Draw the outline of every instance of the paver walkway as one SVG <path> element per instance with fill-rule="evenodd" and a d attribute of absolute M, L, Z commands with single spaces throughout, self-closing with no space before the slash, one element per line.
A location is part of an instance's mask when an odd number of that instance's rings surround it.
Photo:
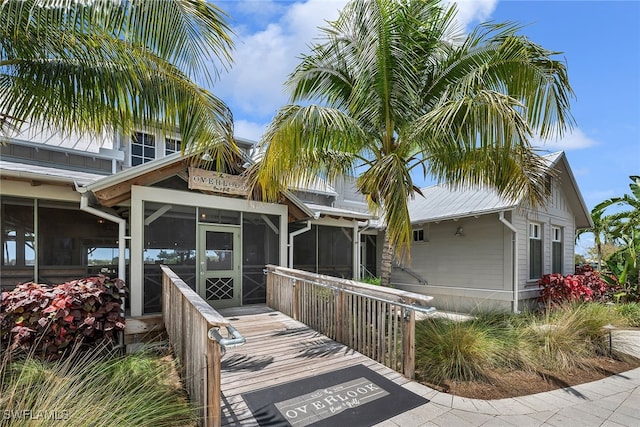
<path fill-rule="evenodd" d="M 580 426 L 633 427 L 640 426 L 640 367 L 608 378 L 585 384 L 527 396 L 494 400 L 469 399 L 439 392 L 415 382 L 408 383 L 402 386 L 431 400 L 427 404 L 378 424 L 379 427 L 418 427 L 515 426 L 521 427 L 530 426 Z M 640 358 L 640 330 L 615 331 L 613 347 Z"/>

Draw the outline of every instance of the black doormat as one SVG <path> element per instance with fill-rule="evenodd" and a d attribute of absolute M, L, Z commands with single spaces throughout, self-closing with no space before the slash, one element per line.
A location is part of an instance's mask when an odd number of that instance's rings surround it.
<path fill-rule="evenodd" d="M 362 365 L 350 367 L 256 391 L 241 394 L 260 426 L 347 426 L 351 427 L 370 426 L 428 402 L 428 400 L 409 391 Z"/>

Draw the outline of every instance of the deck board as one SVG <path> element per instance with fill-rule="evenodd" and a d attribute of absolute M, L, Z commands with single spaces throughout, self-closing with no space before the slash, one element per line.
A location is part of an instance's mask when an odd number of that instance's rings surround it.
<path fill-rule="evenodd" d="M 241 394 L 316 375 L 355 365 L 362 364 L 400 385 L 409 381 L 400 374 L 342 344 L 338 343 L 281 313 L 262 307 L 256 310 L 229 311 L 219 310 L 246 339 L 246 343 L 242 346 L 228 349 L 222 359 L 222 372 L 221 377 L 223 426 L 258 426 L 243 400 Z"/>

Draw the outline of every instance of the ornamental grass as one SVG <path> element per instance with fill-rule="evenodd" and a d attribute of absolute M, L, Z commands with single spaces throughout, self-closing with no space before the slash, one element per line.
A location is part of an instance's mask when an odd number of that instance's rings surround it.
<path fill-rule="evenodd" d="M 0 365 L 0 416 L 3 426 L 23 426 L 60 425 L 73 427 L 128 426 L 184 426 L 197 424 L 197 414 L 188 402 L 177 376 L 175 367 L 171 358 L 151 351 L 123 355 L 100 349 L 82 353 L 78 352 L 67 358 L 54 361 L 45 361 L 39 358 L 28 356 L 20 360 L 9 360 L 6 356 Z"/>
<path fill-rule="evenodd" d="M 447 381 L 484 381 L 489 371 L 495 369 L 549 372 L 586 366 L 590 359 L 608 354 L 608 331 L 602 327 L 608 324 L 618 327 L 628 324 L 623 315 L 614 307 L 598 303 L 568 303 L 551 307 L 539 312 L 527 312 L 519 314 L 488 312 L 475 313 L 472 319 L 460 321 L 431 317 L 416 323 L 416 372 L 422 380 L 435 384 L 440 384 Z"/>

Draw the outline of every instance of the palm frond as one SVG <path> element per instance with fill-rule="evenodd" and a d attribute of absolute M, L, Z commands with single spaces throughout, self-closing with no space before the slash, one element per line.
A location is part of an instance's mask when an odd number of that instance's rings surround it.
<path fill-rule="evenodd" d="M 281 189 L 310 183 L 320 175 L 330 180 L 353 171 L 355 161 L 362 152 L 367 140 L 366 135 L 353 119 L 339 110 L 312 105 L 303 107 L 294 105 L 282 107 L 263 136 L 260 147 L 265 149 L 253 173 L 253 185 L 261 187 L 264 200 L 276 200 Z"/>
<path fill-rule="evenodd" d="M 222 139 L 228 146 L 223 157 L 228 159 L 234 156 L 233 133 L 233 117 L 228 107 L 218 98 L 198 86 L 193 79 L 211 80 L 219 67 L 211 62 L 218 59 L 224 68 L 230 60 L 231 43 L 224 14 L 215 6 L 198 0 L 182 0 L 114 2 L 110 0 L 66 3 L 54 0 L 6 0 L 0 8 L 0 112 L 3 116 L 62 131 L 97 132 L 108 130 L 126 133 L 142 126 L 156 126 L 167 132 L 179 131 L 186 146 L 193 150 L 216 145 Z"/>

